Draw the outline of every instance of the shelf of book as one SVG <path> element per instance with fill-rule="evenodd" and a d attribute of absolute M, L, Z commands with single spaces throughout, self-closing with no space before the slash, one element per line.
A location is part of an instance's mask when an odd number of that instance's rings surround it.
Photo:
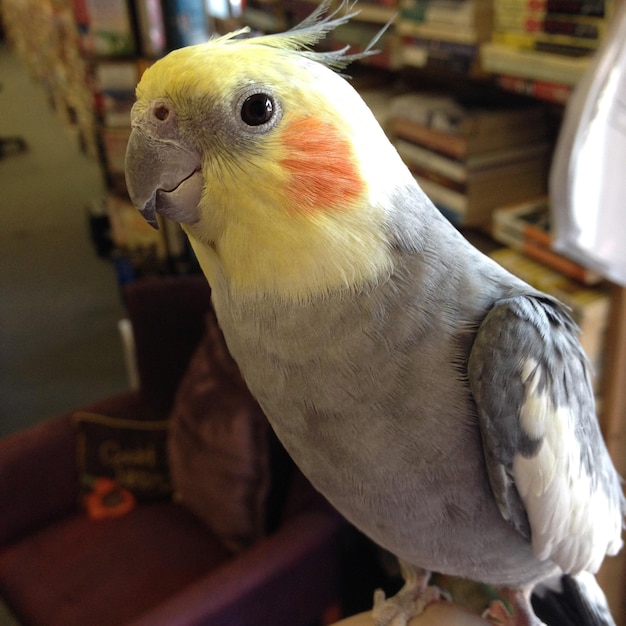
<path fill-rule="evenodd" d="M 498 81 L 502 88 L 563 104 L 571 88 L 575 86 L 589 65 L 590 59 L 601 44 L 614 11 L 616 0 L 494 0 L 494 16 L 493 31 L 489 41 L 481 47 L 481 60 L 483 69 L 500 77 Z"/>

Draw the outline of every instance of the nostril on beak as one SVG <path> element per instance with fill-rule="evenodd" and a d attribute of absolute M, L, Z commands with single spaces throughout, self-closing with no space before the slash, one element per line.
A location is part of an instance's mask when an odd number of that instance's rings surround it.
<path fill-rule="evenodd" d="M 158 104 L 154 109 L 153 113 L 155 118 L 160 121 L 166 121 L 170 115 L 170 111 L 168 107 L 163 104 Z"/>

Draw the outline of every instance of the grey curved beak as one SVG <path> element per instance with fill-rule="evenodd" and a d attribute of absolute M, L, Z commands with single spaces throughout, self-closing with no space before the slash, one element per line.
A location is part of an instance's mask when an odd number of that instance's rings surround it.
<path fill-rule="evenodd" d="M 203 179 L 200 169 L 200 159 L 198 155 L 170 140 L 152 138 L 135 126 L 131 133 L 127 148 L 125 160 L 125 174 L 127 187 L 131 201 L 150 225 L 158 229 L 157 213 L 178 222 L 193 223 L 199 219 L 198 204 L 203 190 Z"/>

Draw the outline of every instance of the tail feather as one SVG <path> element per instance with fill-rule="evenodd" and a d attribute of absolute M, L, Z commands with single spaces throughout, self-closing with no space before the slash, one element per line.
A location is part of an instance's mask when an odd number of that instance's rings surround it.
<path fill-rule="evenodd" d="M 556 579 L 543 583 L 535 588 L 532 599 L 533 608 L 537 616 L 548 626 L 615 626 L 607 601 L 594 576 L 587 573 L 582 573 L 575 576 L 563 575 Z"/>

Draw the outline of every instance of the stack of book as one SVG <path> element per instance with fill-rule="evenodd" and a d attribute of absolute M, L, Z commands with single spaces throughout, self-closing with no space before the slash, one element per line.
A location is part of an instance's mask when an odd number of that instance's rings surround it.
<path fill-rule="evenodd" d="M 605 34 L 612 9 L 612 0 L 494 0 L 494 29 L 491 41 L 483 46 L 481 53 L 483 69 L 501 75 L 500 83 L 503 87 L 537 97 L 563 103 L 586 69 L 591 56 L 598 48 Z"/>
<path fill-rule="evenodd" d="M 552 249 L 552 240 L 550 212 L 548 198 L 544 196 L 524 202 L 505 206 L 494 211 L 492 226 L 492 236 L 498 241 L 549 267 L 566 275 L 586 285 L 594 285 L 603 281 L 603 277 L 596 272 L 585 267 Z"/>
<path fill-rule="evenodd" d="M 392 101 L 390 116 L 390 129 L 396 148 L 424 191 L 441 211 L 456 225 L 471 226 L 489 223 L 493 210 L 503 205 L 528 199 L 546 193 L 550 154 L 549 127 L 541 105 L 492 105 L 462 104 L 450 96 L 424 93 L 411 93 L 396 98 Z"/>
<path fill-rule="evenodd" d="M 493 0 L 401 0 L 398 31 L 402 38 L 404 63 L 410 66 L 447 71 L 453 71 L 471 75 L 479 72 L 478 53 L 481 44 L 489 40 L 491 34 L 493 21 Z"/>

